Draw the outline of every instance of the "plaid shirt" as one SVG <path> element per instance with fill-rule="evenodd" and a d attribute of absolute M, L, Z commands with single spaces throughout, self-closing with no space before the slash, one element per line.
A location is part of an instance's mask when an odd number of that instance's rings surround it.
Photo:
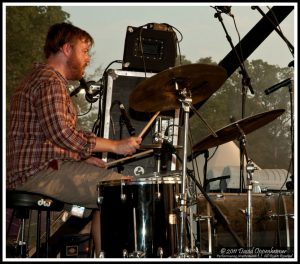
<path fill-rule="evenodd" d="M 90 156 L 96 143 L 96 135 L 92 133 L 76 130 L 77 115 L 76 110 L 71 100 L 67 86 L 67 82 L 60 73 L 53 68 L 46 64 L 35 64 L 33 69 L 29 75 L 21 84 L 12 98 L 11 105 L 9 130 L 7 136 L 7 144 L 6 148 L 7 152 L 7 187 L 13 188 L 18 184 L 22 184 L 31 176 L 48 167 L 50 162 L 57 160 L 71 160 L 78 161 L 86 158 Z"/>

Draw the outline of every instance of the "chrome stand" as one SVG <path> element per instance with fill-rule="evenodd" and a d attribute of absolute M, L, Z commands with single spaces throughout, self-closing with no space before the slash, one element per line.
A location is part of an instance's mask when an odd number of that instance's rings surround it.
<path fill-rule="evenodd" d="M 252 237 L 253 235 L 252 231 L 253 221 L 253 211 L 252 202 L 253 180 L 253 173 L 256 168 L 255 167 L 252 161 L 248 159 L 248 156 L 246 150 L 246 137 L 244 132 L 238 124 L 236 124 L 237 127 L 241 134 L 241 137 L 240 142 L 242 143 L 240 153 L 242 153 L 241 158 L 240 156 L 241 161 L 240 172 L 241 170 L 243 176 L 244 168 L 244 155 L 248 163 L 247 164 L 246 168 L 247 174 L 247 204 L 246 213 L 247 233 L 247 242 L 246 246 L 249 248 L 252 247 L 253 243 Z M 241 178 L 240 180 L 240 184 L 241 182 L 244 178 Z"/>
<path fill-rule="evenodd" d="M 246 212 L 247 228 L 247 247 L 249 248 L 253 246 L 253 238 L 252 240 L 253 235 L 252 231 L 253 221 L 253 212 L 252 201 L 253 181 L 253 173 L 256 168 L 255 169 L 254 165 L 252 161 L 248 162 L 248 163 L 246 167 L 247 175 L 247 208 Z"/>
<path fill-rule="evenodd" d="M 192 100 L 186 89 L 184 89 L 179 93 L 184 99 L 179 99 L 182 104 L 182 108 L 184 112 L 184 131 L 183 154 L 182 172 L 181 187 L 181 191 L 179 199 L 180 199 L 179 222 L 179 231 L 178 252 L 178 257 L 186 257 L 186 250 L 187 246 L 186 243 L 186 226 L 187 204 L 186 182 L 187 164 L 187 152 L 188 140 L 189 118 L 190 104 Z M 176 87 L 177 89 L 177 83 L 175 83 Z"/>
<path fill-rule="evenodd" d="M 183 151 L 182 168 L 181 191 L 179 198 L 180 205 L 179 208 L 179 214 L 178 247 L 178 251 L 177 258 L 184 258 L 191 257 L 196 254 L 194 254 L 193 249 L 189 250 L 187 244 L 187 234 L 186 230 L 187 212 L 187 201 L 188 197 L 186 190 L 187 163 L 188 138 L 189 124 L 189 113 L 191 109 L 196 113 L 215 137 L 217 137 L 216 133 L 212 130 L 192 105 L 192 99 L 190 90 L 186 88 L 179 90 L 177 82 L 175 80 L 175 88 L 178 93 L 178 99 L 181 103 L 181 107 L 183 111 L 184 115 L 184 120 Z M 196 255 L 199 253 L 197 251 Z"/>

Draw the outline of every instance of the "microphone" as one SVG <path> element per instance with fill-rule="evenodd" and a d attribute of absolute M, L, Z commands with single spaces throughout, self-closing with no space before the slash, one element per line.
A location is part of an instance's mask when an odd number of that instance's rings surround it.
<path fill-rule="evenodd" d="M 161 151 L 161 169 L 163 170 L 167 170 L 168 166 L 168 161 L 171 160 L 172 156 L 172 154 L 176 154 L 176 150 L 175 148 L 168 140 L 164 139 L 163 139 Z"/>
<path fill-rule="evenodd" d="M 121 112 L 121 116 L 123 120 L 130 135 L 130 136 L 134 136 L 135 134 L 135 129 L 132 125 L 125 109 L 124 105 L 121 103 L 119 103 L 119 108 Z"/>
<path fill-rule="evenodd" d="M 233 14 L 231 12 L 231 6 L 216 6 L 217 9 L 223 13 L 227 14 L 232 17 L 233 17 Z"/>
<path fill-rule="evenodd" d="M 282 87 L 287 86 L 290 84 L 291 84 L 291 78 L 289 78 L 272 86 L 264 91 L 266 95 L 268 95 Z"/>
<path fill-rule="evenodd" d="M 70 95 L 71 97 L 77 94 L 83 89 L 87 92 L 86 93 L 90 94 L 91 93 L 89 88 L 86 82 L 83 77 L 79 80 L 80 84 L 74 91 L 72 91 Z"/>

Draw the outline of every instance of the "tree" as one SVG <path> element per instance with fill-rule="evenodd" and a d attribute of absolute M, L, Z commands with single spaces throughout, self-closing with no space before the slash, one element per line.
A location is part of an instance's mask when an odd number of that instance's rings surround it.
<path fill-rule="evenodd" d="M 285 109 L 284 114 L 268 124 L 259 128 L 246 136 L 247 141 L 246 146 L 249 157 L 253 159 L 255 163 L 264 168 L 271 168 L 288 169 L 291 156 L 290 109 L 289 93 L 287 89 L 282 89 L 275 92 L 268 96 L 264 94 L 264 89 L 269 87 L 287 78 L 292 76 L 293 72 L 291 68 L 281 68 L 277 66 L 271 65 L 261 60 L 254 60 L 250 62 L 245 61 L 245 65 L 255 94 L 251 95 L 248 90 L 245 102 L 244 118 L 251 117 L 259 113 L 269 111 L 275 109 Z M 225 82 L 198 110 L 206 121 L 214 130 L 218 130 L 233 123 L 242 119 L 242 76 L 236 71 Z M 197 116 L 193 115 L 190 118 L 190 125 L 192 137 L 195 145 L 203 140 L 210 132 Z M 237 146 L 239 143 L 236 138 Z"/>
<path fill-rule="evenodd" d="M 68 22 L 69 14 L 65 12 L 58 6 L 7 6 L 6 9 L 6 103 L 7 111 L 10 105 L 10 99 L 17 85 L 31 67 L 33 62 L 39 61 L 43 61 L 44 57 L 43 52 L 43 47 L 45 39 L 49 26 L 55 23 L 64 22 Z"/>

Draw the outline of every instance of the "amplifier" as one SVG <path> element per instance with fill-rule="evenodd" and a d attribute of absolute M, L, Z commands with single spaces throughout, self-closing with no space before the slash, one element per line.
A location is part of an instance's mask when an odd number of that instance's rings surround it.
<path fill-rule="evenodd" d="M 177 54 L 176 43 L 177 45 L 177 38 L 175 33 L 171 27 L 164 24 L 150 24 L 148 28 L 127 26 L 123 58 L 123 70 L 128 70 L 150 72 L 154 72 L 156 73 L 175 66 Z"/>
<path fill-rule="evenodd" d="M 154 75 L 154 73 L 148 73 L 131 71 L 115 70 L 110 69 L 108 72 L 106 79 L 106 87 L 104 97 L 104 119 L 102 131 L 102 135 L 104 138 L 115 139 L 125 138 L 130 136 L 132 131 L 128 130 L 121 117 L 121 112 L 120 105 L 122 105 L 123 110 L 125 110 L 132 126 L 135 131 L 135 135 L 139 135 L 141 132 L 149 122 L 154 113 L 138 112 L 129 107 L 129 95 L 139 82 Z M 142 143 L 142 148 L 139 152 L 151 149 L 151 146 L 157 146 L 161 141 L 165 134 L 168 135 L 167 141 L 176 146 L 178 139 L 178 130 L 179 110 L 173 110 L 171 111 L 161 113 L 155 120 L 144 135 Z M 158 171 L 157 165 L 159 156 L 151 154 L 150 155 L 130 160 L 123 164 L 115 167 L 112 169 L 125 175 L 134 176 L 139 176 L 145 174 L 149 174 Z M 123 157 L 110 153 L 103 153 L 102 158 L 108 162 L 120 159 Z M 166 169 L 175 170 L 176 168 L 175 162 L 176 158 L 174 154 Z M 164 132 L 168 129 L 167 133 Z"/>

